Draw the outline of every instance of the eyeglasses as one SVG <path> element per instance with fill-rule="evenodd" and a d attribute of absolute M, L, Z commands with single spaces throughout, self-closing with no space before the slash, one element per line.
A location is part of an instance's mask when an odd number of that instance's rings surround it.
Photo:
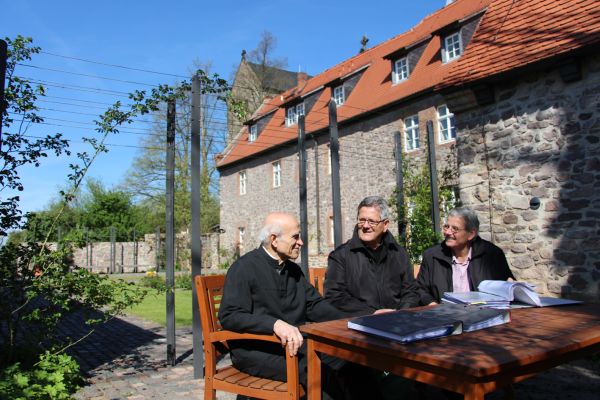
<path fill-rule="evenodd" d="M 451 226 L 447 224 L 445 224 L 443 225 L 443 229 L 444 231 L 448 230 L 453 234 L 457 233 L 459 231 L 464 231 L 468 230 L 464 228 L 459 228 L 455 226 Z"/>
<path fill-rule="evenodd" d="M 380 223 L 386 221 L 385 219 L 377 221 L 366 219 L 359 219 L 357 220 L 357 224 L 359 227 L 363 227 L 366 223 L 367 224 L 371 227 L 375 227 Z"/>

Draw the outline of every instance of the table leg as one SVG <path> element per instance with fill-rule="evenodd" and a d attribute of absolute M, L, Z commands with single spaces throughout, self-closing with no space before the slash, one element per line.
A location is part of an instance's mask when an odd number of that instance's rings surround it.
<path fill-rule="evenodd" d="M 308 371 L 307 386 L 307 390 L 308 400 L 321 400 L 321 361 L 317 353 L 314 348 L 315 348 L 313 340 L 309 338 L 307 342 L 307 367 Z"/>
<path fill-rule="evenodd" d="M 484 397 L 485 393 L 482 386 L 475 384 L 471 385 L 466 385 L 466 390 L 464 394 L 464 400 L 484 400 Z"/>

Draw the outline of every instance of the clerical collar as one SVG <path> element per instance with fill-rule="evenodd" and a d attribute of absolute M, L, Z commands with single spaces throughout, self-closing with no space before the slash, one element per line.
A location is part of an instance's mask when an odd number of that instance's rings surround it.
<path fill-rule="evenodd" d="M 277 268 L 278 272 L 281 272 L 285 264 L 285 261 L 281 260 L 280 259 L 273 256 L 265 247 L 261 245 L 262 249 L 268 254 L 268 256 L 277 262 L 278 266 Z"/>

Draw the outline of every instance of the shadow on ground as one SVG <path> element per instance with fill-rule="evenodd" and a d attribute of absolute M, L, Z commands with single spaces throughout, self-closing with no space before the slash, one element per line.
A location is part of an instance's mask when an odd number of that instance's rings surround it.
<path fill-rule="evenodd" d="M 81 312 L 70 316 L 61 323 L 60 330 L 63 335 L 75 341 L 83 339 L 67 351 L 79 362 L 82 374 L 89 376 L 91 371 L 105 364 L 110 363 L 111 368 L 118 368 L 123 369 L 132 368 L 137 371 L 154 370 L 165 365 L 167 361 L 154 358 L 146 350 L 148 346 L 152 346 L 165 341 L 164 336 L 157 332 L 161 332 L 161 326 L 149 324 L 146 326 L 135 325 L 119 318 L 114 318 L 96 327 L 93 333 L 84 338 L 89 331 Z"/>

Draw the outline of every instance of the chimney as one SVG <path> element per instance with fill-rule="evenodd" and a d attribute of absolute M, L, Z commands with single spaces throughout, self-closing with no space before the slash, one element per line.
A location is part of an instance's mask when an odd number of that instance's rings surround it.
<path fill-rule="evenodd" d="M 302 86 L 305 85 L 308 79 L 308 77 L 307 73 L 303 72 L 298 72 L 297 74 L 297 78 L 298 86 Z"/>

